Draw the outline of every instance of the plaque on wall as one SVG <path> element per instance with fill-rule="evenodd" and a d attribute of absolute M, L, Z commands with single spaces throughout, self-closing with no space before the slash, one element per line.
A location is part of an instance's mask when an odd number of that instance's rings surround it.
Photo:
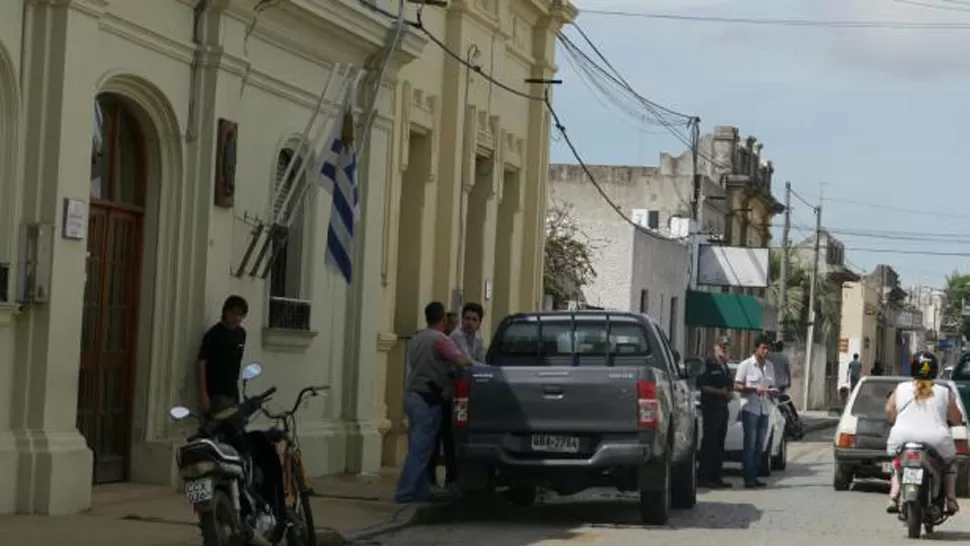
<path fill-rule="evenodd" d="M 218 134 L 217 138 L 214 201 L 215 205 L 224 208 L 230 208 L 234 206 L 235 180 L 237 153 L 238 124 L 227 119 L 219 119 L 218 126 Z"/>

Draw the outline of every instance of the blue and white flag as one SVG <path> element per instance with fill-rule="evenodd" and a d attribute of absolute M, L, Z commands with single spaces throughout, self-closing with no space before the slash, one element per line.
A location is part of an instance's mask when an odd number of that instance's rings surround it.
<path fill-rule="evenodd" d="M 357 153 L 353 135 L 354 129 L 353 106 L 356 93 L 356 85 L 351 85 L 342 106 L 342 110 L 335 119 L 331 136 L 325 141 L 320 160 L 318 182 L 332 194 L 332 206 L 327 236 L 326 263 L 343 277 L 347 283 L 351 284 L 353 269 L 354 235 L 359 213 L 359 188 L 357 180 Z"/>

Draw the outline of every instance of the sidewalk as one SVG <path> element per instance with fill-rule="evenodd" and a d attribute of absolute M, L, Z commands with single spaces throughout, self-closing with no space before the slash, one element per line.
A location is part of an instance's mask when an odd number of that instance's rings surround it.
<path fill-rule="evenodd" d="M 96 487 L 92 499 L 92 508 L 84 514 L 52 517 L 38 516 L 0 516 L 0 534 L 3 544 L 28 544 L 36 546 L 197 546 L 201 541 L 194 514 L 181 495 L 166 487 L 131 484 L 117 484 Z M 374 477 L 335 476 L 311 480 L 315 495 L 311 501 L 320 546 L 346 544 L 411 524 L 421 517 L 421 506 L 401 507 L 392 501 L 395 472 L 388 470 Z"/>
<path fill-rule="evenodd" d="M 835 427 L 839 421 L 840 415 L 835 415 L 826 411 L 804 411 L 799 414 L 806 428 L 806 432 L 811 432 L 826 429 L 824 428 Z"/>

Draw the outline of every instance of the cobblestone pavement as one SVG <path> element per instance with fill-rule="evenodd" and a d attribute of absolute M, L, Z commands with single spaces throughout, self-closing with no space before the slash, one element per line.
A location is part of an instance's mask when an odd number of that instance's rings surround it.
<path fill-rule="evenodd" d="M 739 489 L 713 492 L 702 491 L 694 511 L 675 512 L 668 527 L 644 528 L 639 525 L 635 505 L 630 501 L 616 501 L 617 495 L 607 492 L 588 494 L 579 500 L 561 499 L 528 509 L 515 508 L 501 514 L 483 514 L 472 521 L 410 528 L 397 534 L 379 538 L 372 543 L 387 546 L 479 545 L 504 546 L 551 546 L 565 544 L 680 546 L 692 543 L 719 544 L 723 546 L 766 544 L 782 544 L 786 546 L 808 546 L 852 544 L 856 546 L 908 544 L 902 524 L 884 512 L 888 484 L 876 482 L 865 483 L 848 492 L 835 492 L 832 487 L 831 430 L 815 432 L 806 441 L 791 445 L 788 470 L 774 473 L 768 489 L 753 491 Z M 932 537 L 938 542 L 970 542 L 970 515 L 963 513 L 945 523 Z M 970 509 L 970 501 L 962 501 L 966 509 Z M 728 478 L 738 482 L 736 475 Z"/>

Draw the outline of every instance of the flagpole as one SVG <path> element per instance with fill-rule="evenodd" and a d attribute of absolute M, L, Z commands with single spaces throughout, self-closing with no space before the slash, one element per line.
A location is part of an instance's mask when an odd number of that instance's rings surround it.
<path fill-rule="evenodd" d="M 283 178 L 285 188 L 285 181 L 289 179 L 294 164 L 301 156 L 302 147 L 306 145 L 311 152 L 316 149 L 319 141 L 330 132 L 324 131 L 326 120 L 318 125 L 312 143 L 308 138 L 310 130 L 320 113 L 324 98 L 330 88 L 334 77 L 339 76 L 342 65 L 338 65 L 331 74 L 324 91 L 320 97 L 310 121 L 301 138 L 300 146 L 291 157 Z M 273 223 L 280 223 L 285 219 L 285 215 L 294 192 L 292 187 L 289 193 L 284 195 L 282 204 L 275 213 L 273 219 Z M 338 94 L 338 100 L 342 98 L 346 92 L 352 67 L 347 64 L 347 71 L 342 80 Z M 305 172 L 308 162 L 305 157 L 301 162 L 296 174 L 293 179 L 298 181 Z M 274 198 L 274 207 L 276 201 L 279 197 Z"/>

